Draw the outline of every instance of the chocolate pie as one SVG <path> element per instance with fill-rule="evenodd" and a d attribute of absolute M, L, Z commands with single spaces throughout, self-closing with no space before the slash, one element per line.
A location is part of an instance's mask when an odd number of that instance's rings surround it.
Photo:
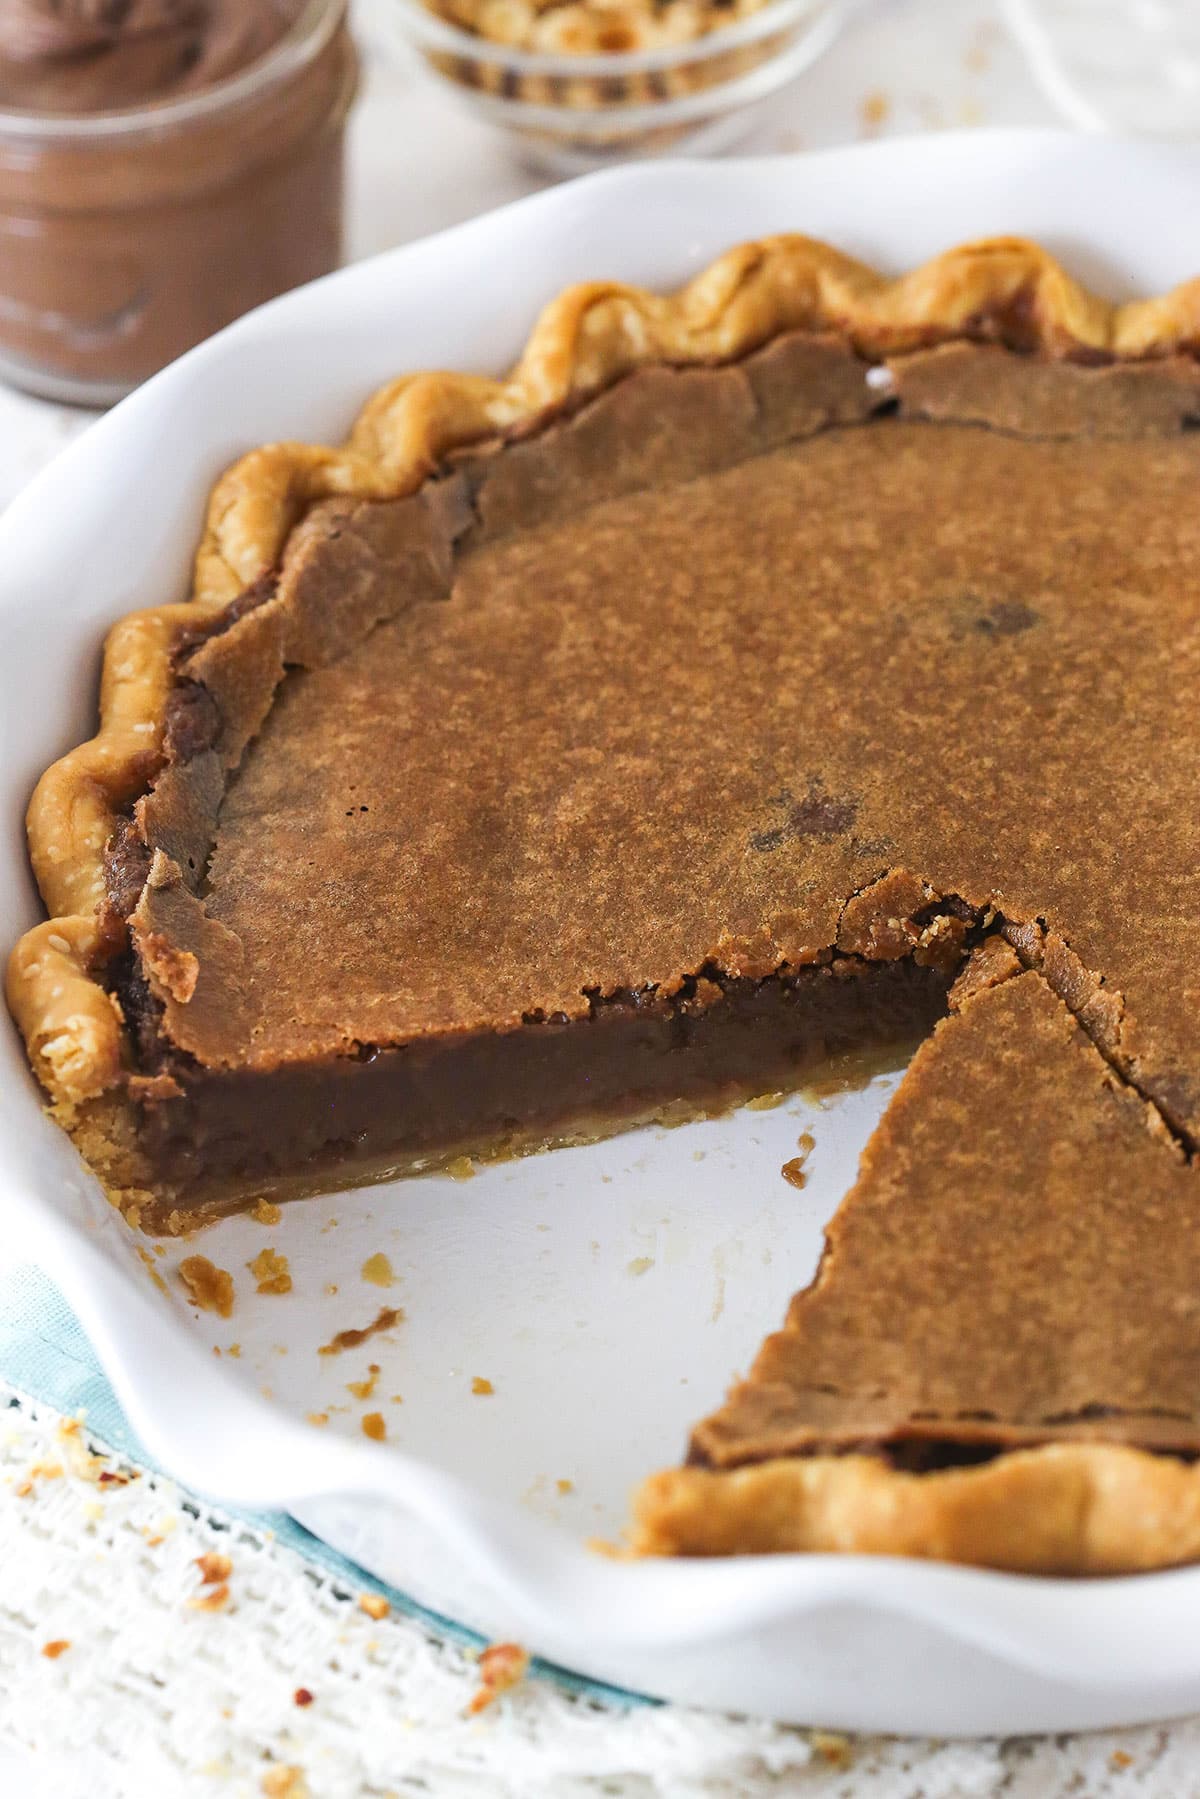
<path fill-rule="evenodd" d="M 29 809 L 30 849 L 49 915 L 13 951 L 8 997 L 54 1112 L 132 1223 L 177 1232 L 229 1209 L 478 1155 L 523 1151 L 784 1086 L 845 1047 L 924 1036 L 831 1227 L 819 1273 L 722 1408 L 695 1430 L 688 1466 L 648 1481 L 636 1504 L 639 1549 L 684 1554 L 824 1549 L 906 1553 L 1048 1572 L 1136 1570 L 1200 1557 L 1200 1175 L 1200 1024 L 1198 780 L 1200 285 L 1115 308 L 1084 292 L 1043 251 L 1016 239 L 972 244 L 894 282 L 802 237 L 739 248 L 667 299 L 606 283 L 571 290 L 548 308 L 509 380 L 421 375 L 376 394 L 343 450 L 280 445 L 247 455 L 215 489 L 191 600 L 125 619 L 108 640 L 98 735 L 46 773 Z"/>

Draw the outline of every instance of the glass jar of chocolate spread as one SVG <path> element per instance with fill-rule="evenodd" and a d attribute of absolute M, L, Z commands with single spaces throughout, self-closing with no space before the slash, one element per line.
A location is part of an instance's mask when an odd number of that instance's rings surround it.
<path fill-rule="evenodd" d="M 259 303 L 336 267 L 341 255 L 343 136 L 358 66 L 346 23 L 346 0 L 0 0 L 0 377 L 48 397 L 89 404 L 108 404 L 189 347 Z"/>

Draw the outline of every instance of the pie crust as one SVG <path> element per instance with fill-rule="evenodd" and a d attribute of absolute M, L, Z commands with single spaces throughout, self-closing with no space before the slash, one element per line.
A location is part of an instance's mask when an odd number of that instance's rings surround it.
<path fill-rule="evenodd" d="M 572 289 L 547 307 L 515 371 L 503 382 L 450 374 L 417 375 L 388 385 L 368 403 L 343 450 L 277 444 L 246 455 L 214 489 L 190 600 L 130 616 L 113 629 L 106 648 L 98 735 L 49 769 L 32 798 L 28 822 L 32 864 L 50 917 L 20 939 L 8 966 L 7 996 L 55 1115 L 85 1144 L 89 1108 L 139 1080 L 124 1010 L 102 974 L 118 947 L 107 897 L 106 851 L 124 816 L 164 764 L 164 731 L 179 634 L 201 632 L 279 564 L 290 538 L 314 506 L 329 500 L 387 501 L 411 494 L 462 449 L 518 439 L 645 366 L 723 366 L 790 332 L 827 333 L 864 357 L 897 359 L 957 341 L 1002 345 L 1050 365 L 1131 365 L 1176 359 L 1184 387 L 1200 340 L 1200 281 L 1159 299 L 1112 306 L 1087 293 L 1038 247 L 1012 238 L 967 245 L 894 282 L 810 239 L 783 236 L 731 251 L 677 294 L 663 298 L 607 282 Z M 639 1547 L 646 1553 L 723 1553 L 804 1548 L 927 1555 L 1042 1571 L 1095 1572 L 1163 1565 L 1200 1554 L 1192 1467 L 1175 1456 L 1109 1442 L 1053 1442 L 1002 1450 L 981 1465 L 913 1473 L 876 1456 L 816 1453 L 763 1458 L 746 1467 L 688 1468 L 649 1482 L 639 1502 Z M 1103 1051 L 1103 1066 L 1132 1081 L 1137 1057 L 1122 1051 L 1122 1001 L 1052 933 L 1033 921 L 1008 927 L 1009 982 L 1046 982 Z M 923 902 L 890 889 L 863 924 L 866 955 L 883 956 L 876 934 L 918 915 Z M 165 944 L 155 970 L 166 993 L 185 1004 L 196 986 L 196 959 Z M 1143 1127 L 1162 1134 L 1162 1155 L 1179 1157 L 1187 1139 L 1162 1092 Z M 960 994 L 960 1015 L 987 1004 L 993 982 L 982 945 L 975 990 Z M 1184 1093 L 1176 1110 L 1186 1120 L 1192 1099 Z"/>

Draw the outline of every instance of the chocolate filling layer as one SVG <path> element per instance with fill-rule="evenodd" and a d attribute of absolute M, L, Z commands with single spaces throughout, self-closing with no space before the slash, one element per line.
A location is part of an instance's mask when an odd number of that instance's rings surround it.
<path fill-rule="evenodd" d="M 439 1165 L 454 1155 L 519 1153 L 558 1141 L 601 1135 L 634 1121 L 670 1117 L 673 1101 L 716 1110 L 768 1090 L 793 1088 L 805 1071 L 837 1054 L 873 1045 L 913 1043 L 944 1014 L 949 976 L 906 960 L 872 965 L 849 958 L 783 978 L 705 981 L 705 996 L 620 996 L 598 1003 L 585 1018 L 529 1022 L 505 1034 L 481 1031 L 389 1048 L 361 1046 L 339 1059 L 249 1075 L 200 1070 L 153 1037 L 155 1007 L 134 964 L 123 964 L 118 990 L 153 1073 L 170 1073 L 180 1092 L 143 1101 L 140 1140 L 163 1197 L 140 1213 L 144 1229 L 174 1229 L 182 1204 L 189 1219 L 239 1209 L 258 1195 L 283 1198 Z"/>

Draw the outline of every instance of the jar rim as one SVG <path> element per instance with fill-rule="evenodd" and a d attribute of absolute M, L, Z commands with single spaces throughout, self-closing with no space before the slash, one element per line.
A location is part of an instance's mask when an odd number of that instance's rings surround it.
<path fill-rule="evenodd" d="M 62 145 L 142 135 L 204 119 L 283 84 L 317 58 L 331 41 L 346 18 L 348 0 L 304 0 L 295 20 L 267 53 L 238 71 L 192 94 L 132 106 L 77 114 L 27 112 L 0 106 L 0 139 L 34 140 Z"/>

